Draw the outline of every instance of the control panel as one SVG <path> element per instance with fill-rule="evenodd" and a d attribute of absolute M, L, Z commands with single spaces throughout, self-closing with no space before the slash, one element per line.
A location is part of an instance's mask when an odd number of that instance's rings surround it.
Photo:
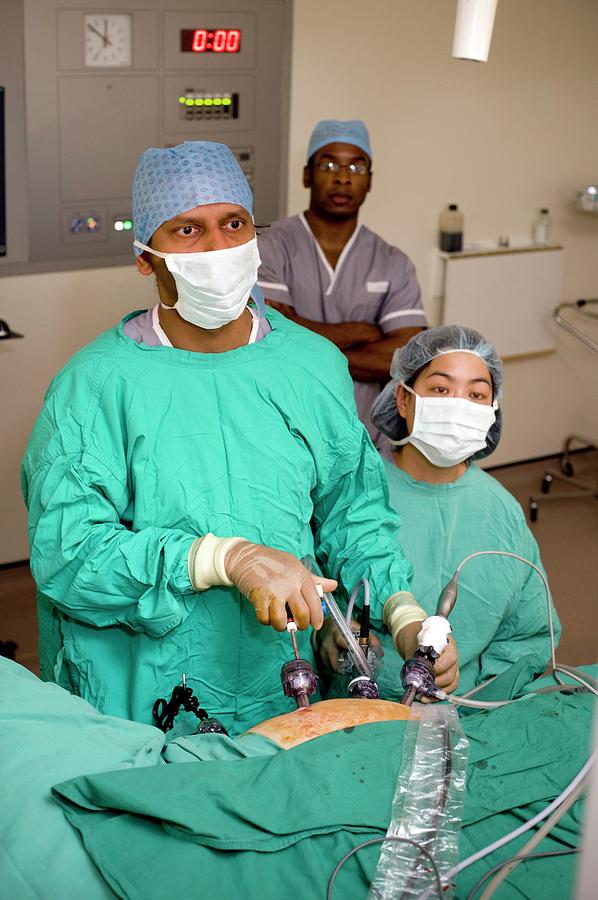
<path fill-rule="evenodd" d="M 6 223 L 6 240 L 2 240 L 4 190 L 0 190 L 0 275 L 47 263 L 51 269 L 130 262 L 133 227 L 130 192 L 132 176 L 141 153 L 148 147 L 171 146 L 187 140 L 215 140 L 230 145 L 254 191 L 256 221 L 267 222 L 284 215 L 288 118 L 288 83 L 291 0 L 199 0 L 187 11 L 179 0 L 133 0 L 103 8 L 92 0 L 30 2 L 26 0 L 8 0 L 21 8 L 23 41 L 24 141 L 28 153 L 18 163 L 23 169 L 22 183 L 27 195 L 19 199 L 23 209 L 35 204 L 35 213 L 26 220 L 27 236 L 20 244 L 20 255 L 11 254 L 10 216 Z M 0 128 L 0 189 L 4 169 Z"/>

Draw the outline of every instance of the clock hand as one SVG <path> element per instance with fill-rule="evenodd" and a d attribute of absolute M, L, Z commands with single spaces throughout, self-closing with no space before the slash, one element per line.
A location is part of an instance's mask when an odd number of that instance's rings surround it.
<path fill-rule="evenodd" d="M 94 33 L 102 39 L 104 43 L 104 46 L 108 45 L 109 41 L 107 39 L 100 31 L 95 28 L 90 24 L 87 25 L 88 29 Z"/>
<path fill-rule="evenodd" d="M 105 46 L 110 46 L 111 42 L 108 38 L 108 25 L 107 20 L 104 20 L 104 38 Z"/>

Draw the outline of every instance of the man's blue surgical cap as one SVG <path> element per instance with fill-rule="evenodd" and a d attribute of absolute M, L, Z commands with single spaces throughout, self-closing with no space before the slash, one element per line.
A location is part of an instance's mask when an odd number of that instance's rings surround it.
<path fill-rule="evenodd" d="M 364 122 L 360 120 L 341 121 L 337 120 L 321 120 L 316 125 L 310 137 L 307 156 L 308 160 L 320 149 L 327 144 L 339 142 L 358 146 L 371 160 L 372 156 L 369 134 Z"/>
<path fill-rule="evenodd" d="M 187 141 L 175 147 L 162 149 L 152 148 L 145 151 L 141 157 L 133 179 L 133 219 L 136 240 L 147 245 L 153 234 L 163 223 L 182 213 L 201 205 L 216 203 L 229 203 L 241 206 L 253 215 L 253 197 L 247 180 L 233 152 L 226 144 L 204 141 Z M 135 247 L 135 255 L 144 251 Z"/>
<path fill-rule="evenodd" d="M 461 351 L 475 354 L 485 363 L 491 377 L 493 388 L 493 400 L 497 402 L 502 392 L 502 362 L 495 349 L 480 333 L 468 327 L 455 325 L 445 325 L 428 329 L 417 334 L 394 352 L 390 370 L 391 381 L 384 388 L 374 403 L 370 414 L 373 424 L 393 440 L 398 441 L 408 436 L 407 423 L 399 413 L 396 403 L 396 384 L 412 385 L 420 371 L 432 361 L 443 354 Z M 491 454 L 499 443 L 502 427 L 502 410 L 496 409 L 496 418 L 487 435 L 486 446 L 477 452 L 471 459 L 481 459 Z"/>

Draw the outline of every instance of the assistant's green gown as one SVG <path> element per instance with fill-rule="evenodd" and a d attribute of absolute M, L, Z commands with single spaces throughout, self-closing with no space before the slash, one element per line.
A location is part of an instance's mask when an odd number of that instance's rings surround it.
<path fill-rule="evenodd" d="M 417 601 L 429 615 L 434 614 L 441 592 L 465 556 L 480 550 L 503 550 L 525 557 L 543 571 L 538 546 L 527 525 L 523 511 L 513 496 L 490 475 L 471 463 L 459 479 L 443 485 L 417 481 L 386 459 L 391 505 L 401 513 L 400 544 L 414 568 L 412 589 Z M 502 673 L 526 655 L 538 674 L 543 671 L 550 657 L 547 601 L 541 578 L 529 566 L 510 558 L 499 556 L 483 556 L 466 563 L 460 575 L 458 599 L 449 619 L 459 651 L 460 679 L 457 693 L 462 694 L 492 676 Z M 400 682 L 401 659 L 395 651 L 388 632 L 380 635 L 385 651 L 384 664 L 377 677 L 383 698 L 399 699 L 402 693 Z M 556 642 L 561 630 L 556 611 L 552 608 Z"/>

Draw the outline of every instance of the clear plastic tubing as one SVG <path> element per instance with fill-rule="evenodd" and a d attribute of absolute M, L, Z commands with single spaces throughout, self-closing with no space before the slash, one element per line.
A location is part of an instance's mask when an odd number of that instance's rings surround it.
<path fill-rule="evenodd" d="M 460 833 L 465 792 L 468 743 L 462 732 L 456 711 L 451 707 L 417 704 L 417 718 L 414 710 L 405 730 L 402 761 L 392 808 L 392 817 L 387 833 L 387 837 L 402 837 L 416 842 L 431 854 L 437 865 L 443 884 L 447 883 L 446 875 L 458 862 Z M 414 900 L 429 888 L 436 892 L 436 881 L 428 860 L 418 847 L 399 841 L 384 842 L 367 900 Z M 443 898 L 452 897 L 452 886 L 447 885 Z"/>
<path fill-rule="evenodd" d="M 373 672 L 360 645 L 353 634 L 351 629 L 336 602 L 330 593 L 325 593 L 323 597 L 331 617 L 348 645 L 348 650 L 354 661 L 356 667 L 362 674 L 373 680 L 374 680 Z"/>

